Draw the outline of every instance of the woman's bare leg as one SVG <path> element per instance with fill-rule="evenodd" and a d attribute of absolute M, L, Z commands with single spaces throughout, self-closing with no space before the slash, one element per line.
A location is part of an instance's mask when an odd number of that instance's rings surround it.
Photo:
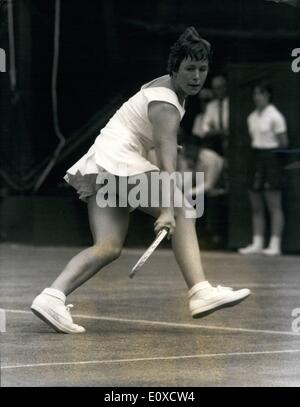
<path fill-rule="evenodd" d="M 266 191 L 265 194 L 266 202 L 268 209 L 270 213 L 271 221 L 271 237 L 269 245 L 269 250 L 270 248 L 272 252 L 280 254 L 281 250 L 281 244 L 282 236 L 284 225 L 284 216 L 282 206 L 282 196 L 281 191 Z"/>
<path fill-rule="evenodd" d="M 249 194 L 250 202 L 251 204 L 252 214 L 253 236 L 261 236 L 263 239 L 265 232 L 265 224 L 264 207 L 264 203 L 262 193 L 250 191 Z"/>
<path fill-rule="evenodd" d="M 58 277 L 53 283 L 51 287 L 61 291 L 66 295 L 68 295 L 89 279 L 103 267 L 110 263 L 119 257 L 128 230 L 129 212 L 129 208 L 109 208 L 111 207 L 102 208 L 98 207 L 96 200 L 96 196 L 91 196 L 88 201 L 88 209 L 90 225 L 94 241 L 94 245 L 82 251 L 72 258 Z"/>
<path fill-rule="evenodd" d="M 248 254 L 254 254 L 261 253 L 263 249 L 264 245 L 265 225 L 264 203 L 263 196 L 260 192 L 249 191 L 249 198 L 251 206 L 252 226 L 252 240 L 251 244 L 243 248 L 239 249 L 239 253 L 247 255 Z"/>
<path fill-rule="evenodd" d="M 58 332 L 77 334 L 85 332 L 84 327 L 75 324 L 70 313 L 70 305 L 65 306 L 66 296 L 72 292 L 90 278 L 103 267 L 116 259 L 119 255 L 128 229 L 129 208 L 114 208 L 110 207 L 100 208 L 97 204 L 95 195 L 88 200 L 88 208 L 90 224 L 94 240 L 94 246 L 84 250 L 71 259 L 65 268 L 51 286 L 43 290 L 33 301 L 31 308 L 32 312 Z"/>
<path fill-rule="evenodd" d="M 200 282 L 205 281 L 205 277 L 202 264 L 199 245 L 195 227 L 195 221 L 192 219 L 188 219 L 184 217 L 183 211 L 177 211 L 179 212 L 176 217 L 176 228 L 172 238 L 172 246 L 176 260 L 182 272 L 184 278 L 189 289 Z"/>
<path fill-rule="evenodd" d="M 195 221 L 192 219 L 188 219 L 184 217 L 184 210 L 176 210 L 176 227 L 172 239 L 172 247 L 175 257 L 188 287 L 188 289 L 199 283 L 205 281 L 205 277 L 201 260 L 200 250 L 197 236 L 195 228 Z M 138 208 L 156 218 L 158 218 L 160 214 L 160 208 L 152 208 Z"/>
<path fill-rule="evenodd" d="M 215 152 L 206 148 L 200 150 L 197 164 L 196 171 L 204 172 L 204 192 L 209 192 L 215 188 L 218 181 L 222 172 L 224 165 L 224 158 Z M 201 184 L 198 189 L 200 193 L 202 192 Z M 196 185 L 195 190 L 197 194 L 197 187 Z"/>
<path fill-rule="evenodd" d="M 188 294 L 189 298 L 189 308 L 192 316 L 195 318 L 202 316 L 228 304 L 234 304 L 240 302 L 250 294 L 250 290 L 244 289 L 235 291 L 220 287 L 212 287 L 208 281 L 206 281 L 202 265 L 199 246 L 195 226 L 195 219 L 187 218 L 187 210 L 190 216 L 192 207 L 188 206 L 186 211 L 186 207 L 175 207 L 175 212 L 176 226 L 172 238 L 172 246 L 175 257 L 189 290 Z M 139 209 L 157 218 L 159 217 L 161 212 L 159 208 L 147 207 L 139 207 Z M 183 197 L 182 201 L 185 201 Z"/>

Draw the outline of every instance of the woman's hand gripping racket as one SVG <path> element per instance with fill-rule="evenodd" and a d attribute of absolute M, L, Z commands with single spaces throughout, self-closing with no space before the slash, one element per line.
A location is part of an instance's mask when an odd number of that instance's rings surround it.
<path fill-rule="evenodd" d="M 163 227 L 158 233 L 155 239 L 146 251 L 141 257 L 132 269 L 129 275 L 130 278 L 134 278 L 133 277 L 139 269 L 143 266 L 146 261 L 151 255 L 157 247 L 168 234 L 169 233 L 169 229 L 167 227 Z"/>

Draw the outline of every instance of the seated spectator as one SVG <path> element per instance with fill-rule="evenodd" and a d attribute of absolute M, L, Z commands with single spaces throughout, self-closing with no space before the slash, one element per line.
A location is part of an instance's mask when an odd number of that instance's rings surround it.
<path fill-rule="evenodd" d="M 199 138 L 199 143 L 201 147 L 198 154 L 196 167 L 198 171 L 205 171 L 205 185 L 195 186 L 191 192 L 192 196 L 204 192 L 213 195 L 217 195 L 224 192 L 225 186 L 222 188 L 218 185 L 222 172 L 226 166 L 226 161 L 228 145 L 229 129 L 229 100 L 227 94 L 227 82 L 224 76 L 219 75 L 213 78 L 212 82 L 212 86 L 215 97 L 215 99 L 209 102 L 203 115 L 199 117 L 196 117 L 193 128 L 193 134 Z"/>

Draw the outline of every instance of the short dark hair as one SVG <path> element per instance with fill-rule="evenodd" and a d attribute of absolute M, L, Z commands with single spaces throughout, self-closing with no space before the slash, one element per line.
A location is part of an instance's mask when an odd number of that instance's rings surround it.
<path fill-rule="evenodd" d="M 269 97 L 269 101 L 272 101 L 273 99 L 273 93 L 274 95 L 273 87 L 270 82 L 266 81 L 259 81 L 255 86 L 255 88 L 260 90 L 261 93 L 268 93 Z"/>
<path fill-rule="evenodd" d="M 210 43 L 204 39 L 200 37 L 200 36 L 194 27 L 188 27 L 178 39 L 172 46 L 170 50 L 168 61 L 167 70 L 171 76 L 173 72 L 177 72 L 182 61 L 188 57 L 199 61 L 204 60 L 208 60 L 209 64 L 211 63 L 212 52 Z"/>

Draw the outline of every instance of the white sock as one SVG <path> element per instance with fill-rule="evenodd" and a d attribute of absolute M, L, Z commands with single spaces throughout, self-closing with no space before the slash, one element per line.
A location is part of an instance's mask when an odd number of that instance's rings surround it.
<path fill-rule="evenodd" d="M 198 292 L 204 290 L 205 290 L 212 287 L 210 283 L 207 281 L 203 281 L 199 283 L 198 283 L 191 288 L 188 293 L 189 298 L 190 298 L 196 294 L 200 293 Z"/>
<path fill-rule="evenodd" d="M 269 244 L 269 248 L 274 250 L 279 251 L 281 250 L 281 237 L 277 236 L 271 236 L 270 242 Z"/>
<path fill-rule="evenodd" d="M 252 241 L 253 246 L 257 247 L 258 248 L 263 248 L 264 244 L 264 240 L 263 236 L 259 235 L 254 235 L 253 238 L 253 243 Z"/>
<path fill-rule="evenodd" d="M 51 288 L 48 288 L 44 289 L 42 293 L 45 294 L 49 295 L 58 299 L 62 301 L 65 303 L 66 298 L 65 294 L 61 291 L 57 289 L 53 288 L 49 287 Z"/>

